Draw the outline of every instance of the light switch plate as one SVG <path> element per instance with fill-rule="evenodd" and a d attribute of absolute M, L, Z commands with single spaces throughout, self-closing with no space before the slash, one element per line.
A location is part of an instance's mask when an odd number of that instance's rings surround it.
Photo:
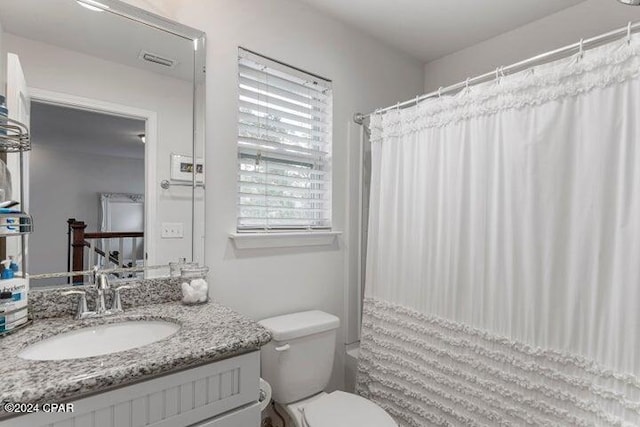
<path fill-rule="evenodd" d="M 161 234 L 161 238 L 166 239 L 179 239 L 183 238 L 183 223 L 162 223 Z"/>

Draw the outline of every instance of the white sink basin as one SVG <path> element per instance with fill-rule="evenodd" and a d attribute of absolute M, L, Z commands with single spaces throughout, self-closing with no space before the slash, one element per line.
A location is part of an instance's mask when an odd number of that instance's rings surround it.
<path fill-rule="evenodd" d="M 19 353 L 20 358 L 31 360 L 59 360 L 83 358 L 114 353 L 144 346 L 171 336 L 179 330 L 180 326 L 174 323 L 165 321 L 125 321 L 117 323 L 107 324 L 84 328 L 60 334 L 40 341 L 29 346 Z"/>

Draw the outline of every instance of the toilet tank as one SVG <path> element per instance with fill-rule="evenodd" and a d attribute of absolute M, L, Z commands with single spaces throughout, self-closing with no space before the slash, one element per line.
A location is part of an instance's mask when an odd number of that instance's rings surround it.
<path fill-rule="evenodd" d="M 297 401 L 321 392 L 327 385 L 332 371 L 336 341 L 336 330 L 339 326 L 339 320 L 336 316 L 317 310 L 313 310 L 279 316 L 262 320 L 260 324 L 272 333 L 272 341 L 261 348 L 261 375 L 272 387 L 274 401 L 285 404 Z"/>

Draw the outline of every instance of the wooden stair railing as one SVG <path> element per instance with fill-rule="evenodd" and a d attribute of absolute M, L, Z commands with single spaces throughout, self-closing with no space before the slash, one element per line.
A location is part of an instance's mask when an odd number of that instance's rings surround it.
<path fill-rule="evenodd" d="M 112 263 L 120 267 L 124 267 L 124 239 L 132 239 L 131 248 L 134 255 L 133 262 L 135 264 L 135 249 L 138 238 L 144 238 L 144 232 L 86 232 L 87 225 L 82 221 L 77 221 L 74 217 L 67 220 L 68 226 L 68 264 L 69 272 L 85 270 L 85 261 L 95 260 L 97 256 L 101 256 L 106 264 Z M 110 239 L 118 239 L 118 251 L 110 251 Z M 95 242 L 104 239 L 107 243 L 106 251 L 95 246 Z M 82 275 L 72 277 L 72 283 L 82 283 L 84 279 Z M 89 257 L 85 260 L 85 248 L 89 248 Z"/>

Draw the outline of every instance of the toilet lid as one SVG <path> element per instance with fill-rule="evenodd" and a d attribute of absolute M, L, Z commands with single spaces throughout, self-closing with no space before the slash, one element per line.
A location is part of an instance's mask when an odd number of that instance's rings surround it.
<path fill-rule="evenodd" d="M 335 391 L 310 403 L 304 407 L 304 419 L 309 427 L 352 427 L 356 426 L 379 427 L 398 427 L 395 422 L 381 407 L 370 401 L 354 394 L 339 391 Z"/>

